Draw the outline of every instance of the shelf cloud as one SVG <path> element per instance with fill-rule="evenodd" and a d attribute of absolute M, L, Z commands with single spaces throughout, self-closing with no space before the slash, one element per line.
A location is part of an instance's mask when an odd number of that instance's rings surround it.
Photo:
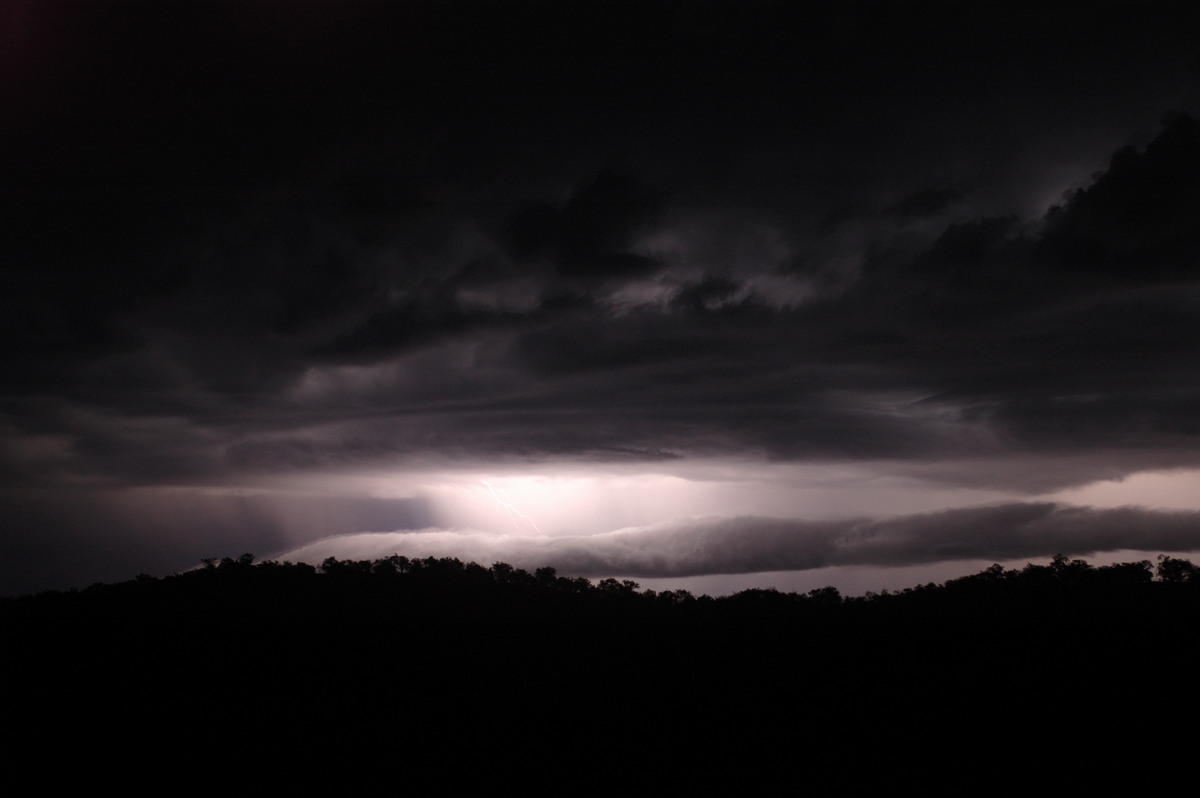
<path fill-rule="evenodd" d="M 1059 554 L 1075 556 L 1130 549 L 1176 552 L 1200 549 L 1200 511 L 1157 511 L 1138 508 L 1098 509 L 1049 503 L 1012 503 L 885 518 L 824 521 L 747 516 L 690 518 L 586 536 L 554 537 L 430 529 L 404 532 L 352 534 L 321 539 L 278 555 L 276 559 L 317 564 L 329 556 L 339 559 L 378 559 L 396 554 L 409 557 L 448 557 L 488 565 L 498 561 L 529 569 L 549 566 L 568 574 L 591 576 L 679 577 L 718 574 L 809 570 L 834 566 L 905 566 L 958 560 L 1044 558 Z"/>

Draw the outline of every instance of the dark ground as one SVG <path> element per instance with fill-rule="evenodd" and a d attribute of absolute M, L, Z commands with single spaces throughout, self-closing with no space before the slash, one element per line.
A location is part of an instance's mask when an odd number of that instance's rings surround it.
<path fill-rule="evenodd" d="M 509 782 L 531 792 L 568 789 L 674 792 L 725 784 L 830 792 L 910 788 L 931 792 L 987 793 L 1011 782 L 1073 792 L 1088 785 L 1143 785 L 1164 767 L 1186 769 L 1195 719 L 1200 583 L 1190 562 L 1171 560 L 1099 568 L 1076 560 L 1006 572 L 998 568 L 942 585 L 847 600 L 831 588 L 802 595 L 752 590 L 721 599 L 640 590 L 630 582 L 584 580 L 441 560 L 328 563 L 321 569 L 271 563 L 252 565 L 248 557 L 180 575 L 0 601 L 4 631 L 5 753 L 10 768 L 86 762 L 94 784 L 141 773 L 152 782 L 216 772 L 237 780 L 329 779 L 372 789 L 390 786 L 452 795 Z"/>

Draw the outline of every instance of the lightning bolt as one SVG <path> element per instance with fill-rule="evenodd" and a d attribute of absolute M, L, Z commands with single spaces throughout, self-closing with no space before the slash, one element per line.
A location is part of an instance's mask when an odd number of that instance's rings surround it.
<path fill-rule="evenodd" d="M 518 519 L 525 522 L 530 526 L 540 535 L 541 531 L 534 520 L 515 507 L 507 491 L 496 487 L 486 480 L 481 480 L 482 484 L 487 486 L 498 507 L 504 509 L 508 514 L 515 528 L 521 529 Z"/>

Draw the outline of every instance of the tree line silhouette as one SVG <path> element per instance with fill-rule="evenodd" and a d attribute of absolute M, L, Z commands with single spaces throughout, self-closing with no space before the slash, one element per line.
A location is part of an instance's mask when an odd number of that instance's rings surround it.
<path fill-rule="evenodd" d="M 1182 739 L 1168 733 L 1179 717 L 1195 717 L 1200 609 L 1200 567 L 1174 556 L 1098 567 L 1062 556 L 1018 569 L 991 568 L 942 583 L 847 597 L 831 586 L 799 594 L 756 588 L 717 598 L 681 590 L 647 591 L 631 580 L 564 577 L 549 567 L 528 571 L 500 562 L 488 567 L 447 558 L 257 562 L 248 555 L 205 560 L 199 568 L 173 575 L 0 600 L 6 710 L 5 755 L 62 742 L 97 724 L 124 731 L 112 738 L 85 734 L 86 744 L 111 753 L 129 746 L 180 766 L 252 769 L 273 758 L 297 762 L 316 756 L 333 768 L 402 755 L 405 762 L 441 762 L 465 755 L 497 766 L 548 758 L 594 770 L 598 757 L 676 785 L 711 770 L 744 769 L 742 779 L 783 765 L 815 783 L 927 785 L 955 773 L 1011 767 L 1014 750 L 1055 750 L 1066 737 L 1099 749 L 1121 739 L 1121 756 L 1162 755 Z"/>
<path fill-rule="evenodd" d="M 170 618 L 176 620 L 216 620 L 231 612 L 243 619 L 313 621 L 337 617 L 343 620 L 385 620 L 399 624 L 453 618 L 462 620 L 545 619 L 596 620 L 608 615 L 646 620 L 696 618 L 737 620 L 889 617 L 919 611 L 934 616 L 990 614 L 1065 613 L 1076 611 L 1089 618 L 1098 612 L 1129 614 L 1155 609 L 1189 613 L 1200 586 L 1200 567 L 1185 559 L 1160 554 L 1156 565 L 1148 560 L 1096 566 L 1058 554 L 1046 565 L 1030 563 L 1020 569 L 1006 569 L 996 563 L 978 573 L 938 583 L 844 597 L 836 587 L 817 588 L 804 593 L 782 592 L 772 588 L 750 588 L 724 597 L 696 596 L 686 590 L 643 590 L 636 581 L 559 576 L 552 566 L 528 571 L 500 561 L 488 567 L 451 558 L 410 558 L 397 555 L 374 560 L 341 560 L 329 557 L 319 565 L 261 560 L 248 553 L 236 558 L 204 559 L 200 568 L 159 578 L 143 574 L 127 582 L 0 599 L 0 617 L 10 624 L 55 618 Z"/>

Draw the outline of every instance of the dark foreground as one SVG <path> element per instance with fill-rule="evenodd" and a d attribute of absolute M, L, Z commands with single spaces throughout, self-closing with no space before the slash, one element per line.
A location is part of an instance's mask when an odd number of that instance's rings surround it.
<path fill-rule="evenodd" d="M 751 590 L 721 599 L 640 590 L 631 582 L 585 580 L 442 560 L 327 561 L 322 567 L 261 562 L 246 556 L 180 575 L 2 601 L 5 770 L 31 768 L 49 778 L 84 768 L 89 783 L 183 784 L 218 774 L 237 783 L 337 782 L 345 789 L 451 795 L 488 791 L 666 794 L 717 789 L 823 794 L 876 789 L 981 794 L 1036 787 L 1073 793 L 1094 786 L 1145 788 L 1191 767 L 1198 716 L 1200 569 L 1173 558 L 1099 568 L 1064 558 L 1018 571 L 990 570 L 941 585 L 846 600 L 829 588 L 803 595 Z"/>

